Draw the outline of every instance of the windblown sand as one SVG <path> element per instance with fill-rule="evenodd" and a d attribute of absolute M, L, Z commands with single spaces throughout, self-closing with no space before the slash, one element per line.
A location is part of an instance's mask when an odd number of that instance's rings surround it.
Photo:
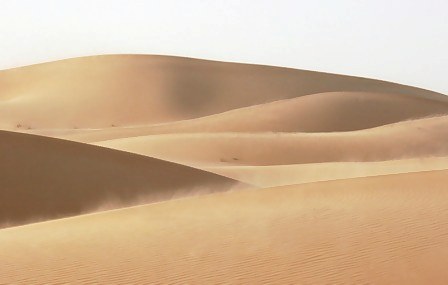
<path fill-rule="evenodd" d="M 0 284 L 388 284 L 448 284 L 448 241 L 448 97 L 428 90 L 370 79 L 283 68 L 161 56 L 113 55 L 78 58 L 0 71 Z"/>

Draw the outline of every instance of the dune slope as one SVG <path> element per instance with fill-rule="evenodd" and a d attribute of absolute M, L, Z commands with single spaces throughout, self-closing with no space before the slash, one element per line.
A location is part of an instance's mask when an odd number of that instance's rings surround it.
<path fill-rule="evenodd" d="M 135 127 L 123 127 L 107 128 L 99 130 L 36 130 L 32 131 L 52 136 L 56 136 L 76 141 L 91 142 L 128 137 L 158 134 L 185 133 L 247 132 L 330 132 L 359 130 L 412 119 L 448 114 L 448 103 L 398 94 L 390 94 L 355 92 L 329 92 L 320 94 L 315 94 L 232 110 L 227 112 L 195 119 L 179 121 L 170 123 Z"/>
<path fill-rule="evenodd" d="M 0 258 L 3 262 L 0 272 L 0 283 L 31 284 L 54 282 L 117 283 L 217 283 L 250 284 L 273 283 L 294 284 L 444 284 L 448 277 L 445 265 L 448 261 L 448 194 L 445 186 L 448 182 L 448 171 L 432 171 L 306 184 L 261 190 L 217 194 L 101 213 L 0 230 Z"/>
<path fill-rule="evenodd" d="M 350 161 L 377 161 L 412 158 L 431 156 L 448 156 L 448 116 L 437 117 L 397 123 L 376 128 L 350 132 L 328 133 L 210 133 L 155 135 L 110 140 L 97 143 L 103 146 L 137 153 L 199 167 L 203 167 L 231 165 L 271 165 Z"/>
<path fill-rule="evenodd" d="M 110 208 L 147 202 L 164 200 L 196 193 L 220 191 L 236 186 L 236 181 L 207 172 L 159 160 L 128 153 L 77 143 L 37 136 L 0 131 L 0 226 L 7 226 L 80 214 L 103 207 Z"/>
<path fill-rule="evenodd" d="M 441 94 L 412 87 L 370 79 L 284 68 L 244 64 L 218 62 L 176 57 L 140 55 L 109 55 L 78 58 L 0 71 L 0 128 L 11 130 L 62 128 L 68 129 L 85 128 L 100 128 L 169 122 L 215 114 L 238 108 L 316 93 L 336 91 L 356 91 L 401 94 L 416 97 L 447 102 L 447 98 Z"/>
<path fill-rule="evenodd" d="M 309 183 L 313 182 L 372 176 L 413 172 L 448 169 L 448 157 L 424 157 L 415 159 L 393 160 L 374 162 L 336 162 L 318 163 L 279 165 L 255 166 L 221 166 L 204 168 L 205 170 L 256 186 L 261 187 L 271 187 L 296 184 Z"/>

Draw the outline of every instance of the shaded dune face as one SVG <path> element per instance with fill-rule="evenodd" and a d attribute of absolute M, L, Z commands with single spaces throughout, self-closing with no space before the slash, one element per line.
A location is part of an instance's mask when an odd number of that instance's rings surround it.
<path fill-rule="evenodd" d="M 315 72 L 273 67 L 208 61 L 184 58 L 157 56 L 132 56 L 101 56 L 72 59 L 9 70 L 0 71 L 0 111 L 2 118 L 0 127 L 7 129 L 78 128 L 99 128 L 168 122 L 184 119 L 189 119 L 219 113 L 238 108 L 316 93 L 340 91 L 356 91 L 400 94 L 446 101 L 445 97 L 440 94 L 416 88 L 375 80 Z"/>
<path fill-rule="evenodd" d="M 33 221 L 38 221 L 70 216 L 92 211 L 100 207 L 112 208 L 159 201 L 202 193 L 227 190 L 237 185 L 236 181 L 203 171 L 155 159 L 103 148 L 82 144 L 36 136 L 7 132 L 2 131 L 0 135 L 0 226 L 24 224 Z"/>

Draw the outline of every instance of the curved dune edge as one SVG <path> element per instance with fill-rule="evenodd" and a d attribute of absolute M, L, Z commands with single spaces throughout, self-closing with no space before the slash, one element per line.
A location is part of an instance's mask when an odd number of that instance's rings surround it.
<path fill-rule="evenodd" d="M 448 115 L 448 103 L 427 99 L 398 94 L 391 94 L 356 92 L 326 92 L 328 93 L 312 94 L 291 99 L 287 99 L 264 104 L 241 108 L 209 116 L 163 124 L 144 126 L 107 128 L 98 130 L 65 129 L 61 130 L 49 129 L 25 131 L 29 132 L 89 143 L 120 138 L 160 134 L 185 133 L 243 132 L 330 132 L 351 131 L 371 128 L 407 120 L 416 119 L 432 116 Z"/>
<path fill-rule="evenodd" d="M 76 215 L 101 209 L 114 208 L 170 199 L 185 196 L 226 190 L 244 186 L 243 184 L 228 178 L 204 171 L 156 159 L 90 145 L 31 135 L 0 131 L 0 226 L 3 227 Z"/>
<path fill-rule="evenodd" d="M 108 55 L 77 58 L 13 69 L 0 71 L 0 128 L 10 130 L 17 130 L 55 128 L 71 129 L 82 128 L 104 128 L 170 122 L 201 117 L 220 113 L 234 109 L 317 93 L 327 92 L 350 91 L 401 94 L 448 103 L 447 96 L 430 91 L 383 81 L 332 74 L 276 67 L 210 61 L 177 57 L 142 55 Z M 131 93 L 133 100 L 128 100 Z"/>
<path fill-rule="evenodd" d="M 324 181 L 353 178 L 415 172 L 448 169 L 448 157 L 423 157 L 423 158 L 374 162 L 337 162 L 306 164 L 280 165 L 256 166 L 232 166 L 210 167 L 204 169 L 211 172 L 253 185 L 259 187 L 271 187 Z"/>
<path fill-rule="evenodd" d="M 0 258 L 4 261 L 0 270 L 0 283 L 31 284 L 54 282 L 147 283 L 161 282 L 168 283 L 266 283 L 345 284 L 349 283 L 398 284 L 443 284 L 448 277 L 444 264 L 448 263 L 448 200 L 445 186 L 448 182 L 448 171 L 431 171 L 415 173 L 381 176 L 297 185 L 250 191 L 216 194 L 106 212 L 0 230 Z"/>
<path fill-rule="evenodd" d="M 253 166 L 295 164 L 354 161 L 379 161 L 448 155 L 448 145 L 444 142 L 448 141 L 448 116 L 442 116 L 398 123 L 361 131 L 333 133 L 208 133 L 155 135 L 112 140 L 96 143 L 102 146 L 127 151 L 193 166 L 200 168 L 217 166 L 240 165 L 249 165 Z"/>

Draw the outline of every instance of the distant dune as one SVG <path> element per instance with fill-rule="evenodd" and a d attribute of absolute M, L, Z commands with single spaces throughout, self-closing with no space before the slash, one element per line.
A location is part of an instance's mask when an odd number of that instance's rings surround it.
<path fill-rule="evenodd" d="M 143 55 L 106 55 L 70 59 L 0 71 L 0 284 L 369 284 L 448 284 L 448 234 L 448 96 L 419 88 L 371 79 L 278 67 L 220 62 L 178 57 Z"/>
<path fill-rule="evenodd" d="M 316 93 L 343 91 L 355 91 L 400 94 L 432 100 L 448 101 L 443 95 L 429 91 L 382 81 L 316 72 L 265 66 L 218 62 L 175 57 L 123 55 L 119 56 L 97 56 L 72 59 L 1 71 L 0 76 L 0 112 L 2 116 L 0 127 L 7 129 L 80 128 L 100 128 L 168 122 L 184 119 L 190 119 L 254 105 Z"/>
<path fill-rule="evenodd" d="M 119 127 L 96 130 L 40 130 L 30 131 L 78 141 L 87 142 L 101 141 L 126 137 L 175 133 L 256 132 L 330 132 L 359 130 L 407 120 L 448 114 L 448 103 L 420 98 L 415 98 L 398 94 L 365 93 L 359 92 L 330 92 L 326 93 L 315 94 L 237 109 L 222 113 L 190 120 L 184 120 L 171 123 L 132 127 Z"/>
<path fill-rule="evenodd" d="M 98 145 L 123 150 L 198 167 L 204 167 L 222 165 L 273 165 L 326 162 L 349 161 L 379 161 L 431 156 L 448 156 L 448 116 L 444 116 L 405 122 L 366 130 L 350 132 L 328 133 L 218 133 L 180 134 L 142 136 L 99 142 Z"/>

